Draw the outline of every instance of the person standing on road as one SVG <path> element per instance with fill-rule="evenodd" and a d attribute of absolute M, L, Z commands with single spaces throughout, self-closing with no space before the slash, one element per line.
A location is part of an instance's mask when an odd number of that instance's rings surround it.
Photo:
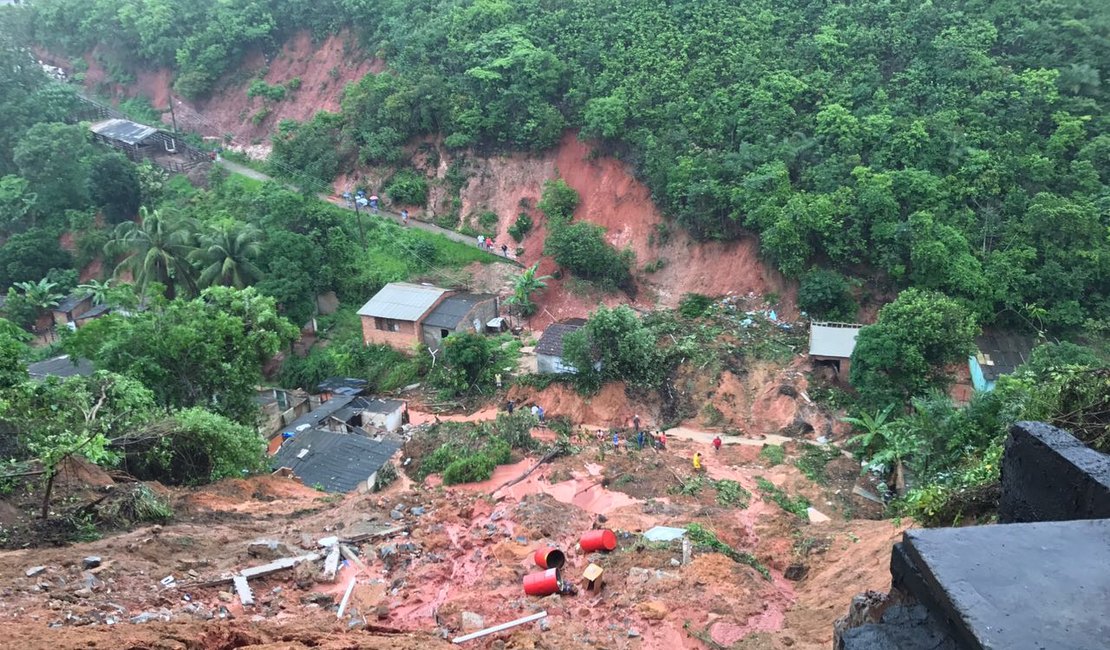
<path fill-rule="evenodd" d="M 665 432 L 664 433 L 661 429 L 658 437 L 659 447 L 662 451 L 666 449 L 667 440 Z"/>
<path fill-rule="evenodd" d="M 408 226 L 409 220 L 409 213 L 407 209 L 402 209 L 401 214 L 402 226 Z"/>
<path fill-rule="evenodd" d="M 692 460 L 693 467 L 696 473 L 702 470 L 702 461 L 700 452 L 695 452 Z"/>
<path fill-rule="evenodd" d="M 503 256 L 507 258 L 508 256 L 507 251 L 508 253 L 508 245 L 506 244 L 501 244 L 501 249 Z"/>
<path fill-rule="evenodd" d="M 477 237 L 477 242 L 478 246 L 480 249 L 484 249 L 485 245 L 485 236 L 481 234 L 480 233 Z"/>
<path fill-rule="evenodd" d="M 712 442 L 715 452 L 719 452 L 722 444 L 722 441 L 719 435 L 716 435 Z"/>

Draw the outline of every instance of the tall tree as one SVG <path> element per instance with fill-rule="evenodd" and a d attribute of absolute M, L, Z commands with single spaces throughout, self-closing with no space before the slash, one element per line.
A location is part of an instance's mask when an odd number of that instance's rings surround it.
<path fill-rule="evenodd" d="M 125 270 L 130 272 L 134 281 L 144 293 L 151 283 L 158 283 L 165 287 L 165 296 L 171 300 L 180 293 L 194 293 L 196 288 L 195 273 L 189 259 L 194 250 L 195 231 L 191 222 L 164 216 L 157 210 L 148 211 L 144 206 L 140 211 L 140 222 L 125 222 L 118 224 L 113 232 L 113 237 L 105 247 L 105 253 L 112 258 L 123 257 L 115 269 L 116 276 Z"/>
<path fill-rule="evenodd" d="M 199 246 L 191 255 L 190 259 L 201 267 L 197 285 L 204 287 L 218 285 L 242 288 L 255 283 L 262 277 L 262 272 L 254 262 L 259 257 L 262 235 L 261 231 L 251 225 L 238 222 L 217 225 L 210 231 L 199 235 Z"/>
<path fill-rule="evenodd" d="M 901 404 L 933 387 L 944 387 L 951 378 L 945 368 L 948 364 L 965 363 L 974 349 L 974 337 L 980 332 L 974 317 L 961 303 L 938 292 L 907 288 L 897 299 L 880 310 L 877 322 L 860 330 L 851 360 L 850 381 L 867 403 L 880 407 L 892 404 Z"/>

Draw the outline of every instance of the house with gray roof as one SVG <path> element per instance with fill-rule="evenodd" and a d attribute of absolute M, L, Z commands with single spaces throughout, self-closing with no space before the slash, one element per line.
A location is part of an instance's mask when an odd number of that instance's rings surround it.
<path fill-rule="evenodd" d="M 577 368 L 564 360 L 564 339 L 566 335 L 576 331 L 585 325 L 586 321 L 582 319 L 568 319 L 563 321 L 549 325 L 545 330 L 536 345 L 535 350 L 537 365 L 537 373 L 544 374 L 577 373 Z"/>
<path fill-rule="evenodd" d="M 985 332 L 975 339 L 977 351 L 969 359 L 969 369 L 973 387 L 978 391 L 992 391 L 999 377 L 1012 373 L 1029 360 L 1036 342 L 1032 337 L 1018 334 Z"/>
<path fill-rule="evenodd" d="M 401 446 L 400 440 L 389 438 L 376 439 L 354 433 L 341 433 L 320 429 L 311 428 L 298 432 L 286 439 L 271 460 L 273 470 L 289 469 L 305 486 L 322 487 L 325 491 L 343 493 L 354 491 L 367 491 L 372 488 L 376 474 Z"/>
<path fill-rule="evenodd" d="M 809 354 L 810 358 L 822 365 L 831 366 L 836 372 L 838 377 L 847 377 L 850 370 L 851 357 L 860 331 L 865 325 L 831 322 L 812 322 L 810 328 L 810 339 Z"/>
<path fill-rule="evenodd" d="M 490 294 L 479 294 L 463 293 L 447 297 L 433 310 L 425 318 L 422 325 L 422 339 L 425 345 L 434 351 L 442 348 L 443 339 L 452 334 L 461 333 L 484 333 L 488 322 L 497 317 L 499 310 L 499 302 L 497 296 Z"/>
<path fill-rule="evenodd" d="M 362 323 L 364 344 L 385 344 L 406 352 L 411 351 L 414 346 L 422 343 L 423 324 L 428 315 L 444 300 L 452 295 L 451 291 L 430 285 L 397 282 L 386 285 L 357 311 Z"/>

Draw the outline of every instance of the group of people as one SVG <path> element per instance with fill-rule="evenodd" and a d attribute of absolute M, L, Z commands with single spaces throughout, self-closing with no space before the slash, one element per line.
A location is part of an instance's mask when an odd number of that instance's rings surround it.
<path fill-rule="evenodd" d="M 479 248 L 488 252 L 493 253 L 496 245 L 495 239 L 492 237 L 486 237 L 485 235 L 479 234 L 477 237 L 477 243 Z M 503 256 L 507 258 L 508 256 L 508 244 L 503 243 L 499 246 Z"/>
<path fill-rule="evenodd" d="M 540 425 L 545 425 L 545 412 L 542 406 L 534 403 L 531 406 L 531 414 L 536 418 Z M 513 415 L 517 406 L 515 400 L 509 399 L 506 404 L 506 410 L 509 415 Z"/>

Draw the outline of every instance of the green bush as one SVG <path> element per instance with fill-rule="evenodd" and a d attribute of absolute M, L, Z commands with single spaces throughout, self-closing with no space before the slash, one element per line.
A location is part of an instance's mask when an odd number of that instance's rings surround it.
<path fill-rule="evenodd" d="M 757 486 L 760 492 L 765 498 L 770 500 L 778 505 L 784 510 L 793 514 L 802 519 L 808 520 L 808 510 L 810 503 L 805 497 L 800 495 L 795 498 L 791 498 L 786 492 L 779 488 L 769 481 L 762 477 L 756 477 Z"/>
<path fill-rule="evenodd" d="M 810 314 L 814 319 L 845 322 L 856 322 L 859 307 L 852 293 L 850 284 L 844 276 L 834 271 L 814 269 L 802 277 L 798 293 L 798 307 Z"/>
<path fill-rule="evenodd" d="M 537 207 L 550 220 L 568 221 L 572 218 L 574 211 L 579 204 L 580 200 L 578 193 L 561 178 L 547 181 L 544 186 L 541 197 Z"/>
<path fill-rule="evenodd" d="M 478 216 L 478 222 L 483 231 L 488 232 L 494 232 L 499 220 L 498 215 L 492 211 L 487 210 L 481 212 Z"/>
<path fill-rule="evenodd" d="M 517 242 L 521 242 L 524 238 L 531 230 L 533 226 L 533 222 L 530 216 L 526 213 L 521 212 L 515 222 L 509 227 L 508 232 L 513 239 Z"/>
<path fill-rule="evenodd" d="M 459 459 L 451 463 L 443 472 L 443 481 L 445 485 L 452 485 L 462 483 L 480 482 L 490 478 L 497 463 L 487 455 L 479 453 Z"/>
<path fill-rule="evenodd" d="M 630 268 L 634 256 L 630 250 L 619 252 L 604 241 L 604 229 L 594 224 L 581 222 L 566 225 L 558 224 L 549 224 L 549 230 L 544 249 L 545 254 L 553 256 L 556 262 L 577 276 L 596 283 L 606 289 L 630 289 L 632 280 Z"/>
<path fill-rule="evenodd" d="M 736 562 L 749 565 L 755 569 L 767 580 L 772 580 L 769 570 L 750 553 L 739 551 L 719 540 L 714 531 L 695 523 L 686 526 L 687 534 L 690 540 L 694 544 L 725 555 Z"/>
<path fill-rule="evenodd" d="M 773 445 L 769 444 L 763 446 L 759 454 L 759 458 L 765 462 L 768 467 L 773 467 L 785 462 L 785 450 L 782 445 Z"/>
<path fill-rule="evenodd" d="M 248 98 L 253 98 L 257 96 L 261 96 L 270 101 L 279 102 L 285 98 L 286 92 L 286 87 L 282 85 L 271 85 L 262 79 L 256 79 L 249 85 L 247 93 Z"/>
<path fill-rule="evenodd" d="M 423 206 L 427 203 L 428 186 L 426 178 L 422 175 L 410 170 L 404 170 L 394 175 L 385 186 L 385 193 L 394 204 Z"/>
<path fill-rule="evenodd" d="M 682 298 L 679 304 L 678 310 L 684 317 L 693 319 L 701 316 L 713 305 L 714 301 L 711 297 L 696 293 L 687 293 Z"/>
<path fill-rule="evenodd" d="M 716 501 L 719 505 L 726 506 L 734 506 L 744 509 L 748 507 L 750 503 L 751 493 L 745 489 L 736 481 L 727 479 L 724 479 L 713 482 L 717 492 L 716 497 Z"/>

